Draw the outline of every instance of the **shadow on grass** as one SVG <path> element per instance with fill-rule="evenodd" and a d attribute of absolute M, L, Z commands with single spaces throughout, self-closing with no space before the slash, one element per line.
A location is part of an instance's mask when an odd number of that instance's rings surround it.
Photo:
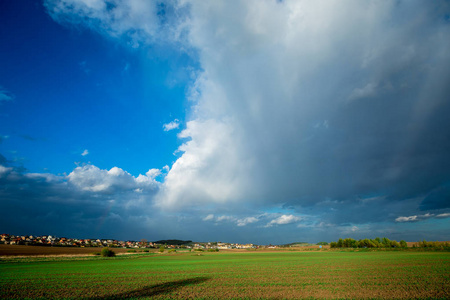
<path fill-rule="evenodd" d="M 161 284 L 151 285 L 137 290 L 99 297 L 93 297 L 89 299 L 97 300 L 118 299 L 124 299 L 146 297 L 150 297 L 171 292 L 182 287 L 189 285 L 199 284 L 206 281 L 210 279 L 209 277 L 198 277 L 194 278 L 186 279 L 176 281 L 168 282 Z"/>

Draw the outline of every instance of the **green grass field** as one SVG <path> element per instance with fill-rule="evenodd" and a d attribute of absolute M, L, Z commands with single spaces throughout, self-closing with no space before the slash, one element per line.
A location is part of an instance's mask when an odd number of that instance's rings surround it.
<path fill-rule="evenodd" d="M 84 299 L 200 298 L 228 298 L 406 298 L 450 298 L 450 252 L 379 251 L 358 252 L 317 251 L 315 252 L 290 252 L 204 253 L 200 255 L 193 253 L 186 253 L 171 255 L 150 254 L 121 256 L 113 258 L 90 257 L 84 258 L 33 258 L 0 260 L 0 298 L 63 298 Z"/>

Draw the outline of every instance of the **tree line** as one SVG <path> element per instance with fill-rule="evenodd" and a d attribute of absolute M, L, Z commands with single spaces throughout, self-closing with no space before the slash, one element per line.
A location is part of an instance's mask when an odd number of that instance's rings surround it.
<path fill-rule="evenodd" d="M 374 239 L 365 239 L 357 240 L 350 238 L 340 239 L 336 242 L 330 242 L 330 248 L 406 248 L 407 246 L 406 241 L 402 240 L 399 242 L 385 238 L 387 237 L 381 238 L 378 237 Z"/>
<path fill-rule="evenodd" d="M 374 239 L 363 239 L 357 240 L 350 238 L 340 239 L 336 242 L 330 242 L 330 248 L 408 248 L 406 241 L 402 240 L 399 242 L 385 238 L 387 237 L 381 238 L 378 237 Z M 417 243 L 413 244 L 412 248 L 433 248 L 446 249 L 450 248 L 450 244 L 447 242 L 429 242 L 424 240 Z"/>

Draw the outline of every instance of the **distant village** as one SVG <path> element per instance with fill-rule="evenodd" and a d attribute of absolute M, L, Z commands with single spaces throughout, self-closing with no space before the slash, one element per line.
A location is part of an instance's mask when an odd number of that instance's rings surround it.
<path fill-rule="evenodd" d="M 154 242 L 150 242 L 144 239 L 137 241 L 123 241 L 111 239 L 78 239 L 74 238 L 58 237 L 50 235 L 37 236 L 29 235 L 0 234 L 0 244 L 19 245 L 42 246 L 78 247 L 100 247 L 123 248 L 158 248 L 162 246 L 169 249 L 181 249 L 179 248 L 189 249 L 244 249 L 266 247 L 271 248 L 275 248 L 279 246 L 260 246 L 252 244 L 226 243 L 218 242 L 206 242 L 202 243 L 198 242 L 175 240 L 166 240 Z"/>

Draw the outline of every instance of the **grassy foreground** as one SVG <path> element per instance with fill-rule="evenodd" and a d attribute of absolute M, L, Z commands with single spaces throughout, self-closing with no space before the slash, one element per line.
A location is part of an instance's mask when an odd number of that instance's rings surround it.
<path fill-rule="evenodd" d="M 450 298 L 450 252 L 413 252 L 393 251 L 353 252 L 323 251 L 325 252 L 293 252 L 205 253 L 201 255 L 190 253 L 171 255 L 138 255 L 109 258 L 92 257 L 84 258 L 33 258 L 0 260 L 0 298 L 63 298 L 84 299 L 202 298 L 383 298 Z"/>

